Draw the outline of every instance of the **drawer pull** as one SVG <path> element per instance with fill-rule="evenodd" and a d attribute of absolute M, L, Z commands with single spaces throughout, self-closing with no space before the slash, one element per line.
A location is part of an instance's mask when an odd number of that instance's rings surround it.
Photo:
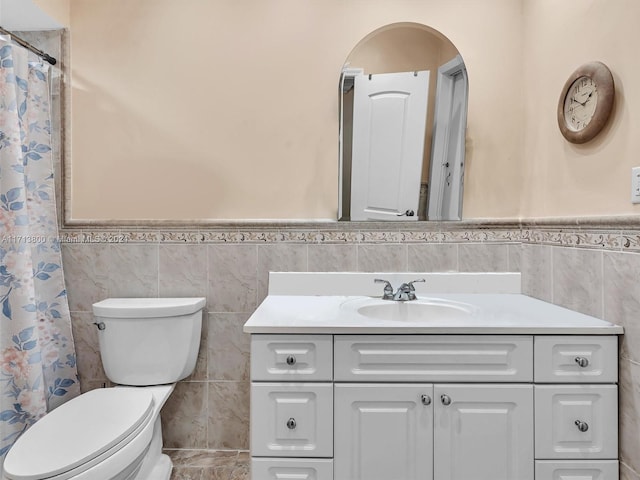
<path fill-rule="evenodd" d="M 442 395 L 441 396 L 441 403 L 446 406 L 450 405 L 451 403 L 451 399 L 448 395 L 444 394 Z"/>
<path fill-rule="evenodd" d="M 289 418 L 286 424 L 288 428 L 288 429 L 292 430 L 296 428 L 297 424 L 295 419 L 293 418 Z"/>
<path fill-rule="evenodd" d="M 286 359 L 286 363 L 290 366 L 292 366 L 296 364 L 296 357 L 293 355 L 289 355 Z"/>
<path fill-rule="evenodd" d="M 426 394 L 422 394 L 421 397 L 421 401 L 423 405 L 427 406 L 431 404 L 431 400 L 432 401 L 430 396 Z"/>
<path fill-rule="evenodd" d="M 588 424 L 579 420 L 576 420 L 575 423 L 580 432 L 586 432 L 589 428 Z"/>
<path fill-rule="evenodd" d="M 575 361 L 580 367 L 584 368 L 588 366 L 589 365 L 589 361 L 587 358 L 578 356 L 579 357 L 575 357 Z"/>

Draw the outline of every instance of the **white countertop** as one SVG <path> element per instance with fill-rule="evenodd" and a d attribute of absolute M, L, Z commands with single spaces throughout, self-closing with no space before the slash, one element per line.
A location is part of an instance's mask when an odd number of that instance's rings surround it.
<path fill-rule="evenodd" d="M 323 295 L 269 295 L 244 325 L 244 332 L 250 333 L 307 334 L 531 334 L 552 335 L 557 334 L 606 335 L 623 334 L 623 328 L 608 322 L 520 294 L 506 293 L 418 294 L 418 301 L 432 299 L 470 304 L 474 307 L 473 312 L 461 318 L 435 319 L 414 322 L 376 319 L 359 314 L 356 309 L 346 307 L 375 297 Z"/>

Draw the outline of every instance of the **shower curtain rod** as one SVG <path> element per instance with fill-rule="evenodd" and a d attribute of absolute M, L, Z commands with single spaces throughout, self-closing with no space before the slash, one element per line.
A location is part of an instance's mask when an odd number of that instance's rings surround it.
<path fill-rule="evenodd" d="M 12 38 L 11 39 L 23 47 L 34 53 L 52 65 L 56 65 L 57 61 L 55 58 L 35 47 L 26 41 L 17 36 L 4 28 L 0 26 L 0 33 L 8 35 Z"/>

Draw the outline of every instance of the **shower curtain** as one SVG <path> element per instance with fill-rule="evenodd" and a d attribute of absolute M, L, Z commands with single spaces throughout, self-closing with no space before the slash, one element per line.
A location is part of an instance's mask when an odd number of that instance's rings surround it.
<path fill-rule="evenodd" d="M 5 37 L 0 37 L 0 418 L 0 477 L 6 453 L 19 436 L 46 413 L 79 393 L 75 349 L 72 338 L 70 317 L 63 277 L 55 202 L 50 131 L 49 74 L 48 65 L 29 61 L 27 50 L 14 45 Z"/>

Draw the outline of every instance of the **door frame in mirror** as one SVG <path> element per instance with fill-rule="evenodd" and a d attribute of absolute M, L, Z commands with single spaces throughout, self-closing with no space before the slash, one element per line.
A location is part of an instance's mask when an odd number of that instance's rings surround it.
<path fill-rule="evenodd" d="M 344 98 L 345 88 L 352 89 L 355 81 L 355 77 L 364 73 L 363 68 L 354 68 L 344 67 L 341 74 L 339 90 L 339 180 L 340 184 L 338 190 L 338 221 L 350 218 L 350 212 L 343 211 L 343 200 L 345 196 L 344 189 L 349 187 L 351 180 L 350 171 L 345 173 L 345 168 L 343 155 L 344 151 L 343 145 L 344 141 Z"/>
<path fill-rule="evenodd" d="M 461 56 L 457 55 L 452 60 L 441 66 L 438 70 L 432 146 L 429 179 L 428 220 L 460 220 L 462 213 L 462 200 L 464 176 L 465 149 L 468 97 L 468 78 L 466 68 Z M 452 122 L 457 104 L 459 108 L 457 122 Z M 445 182 L 451 186 L 451 191 L 445 196 Z M 444 162 L 435 162 L 433 158 L 444 158 Z M 455 85 L 460 78 L 463 85 Z M 451 147 L 455 148 L 453 152 L 449 151 Z M 443 201 L 447 196 L 448 202 Z"/>

